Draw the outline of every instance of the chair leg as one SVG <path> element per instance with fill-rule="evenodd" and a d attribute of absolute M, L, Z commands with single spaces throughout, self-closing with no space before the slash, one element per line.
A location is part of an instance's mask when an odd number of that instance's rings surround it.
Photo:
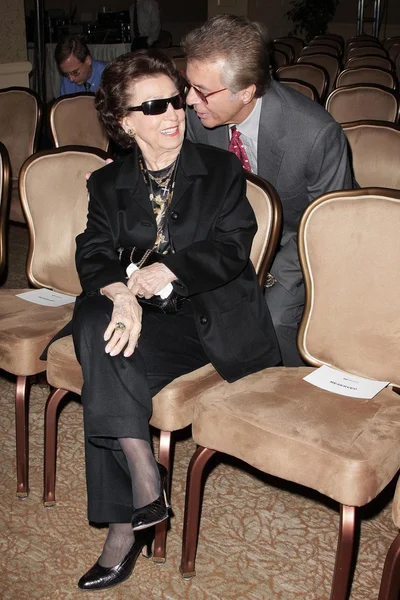
<path fill-rule="evenodd" d="M 16 452 L 17 474 L 17 498 L 24 499 L 29 495 L 29 403 L 30 377 L 24 376 L 17 376 L 15 398 L 15 414 L 16 436 Z"/>
<path fill-rule="evenodd" d="M 339 532 L 336 557 L 330 600 L 347 600 L 349 592 L 349 584 L 353 553 L 354 539 L 356 519 L 356 508 L 351 506 L 341 505 Z"/>
<path fill-rule="evenodd" d="M 384 565 L 381 583 L 378 600 L 397 600 L 400 596 L 400 535 L 399 533 L 392 543 L 387 554 Z"/>
<path fill-rule="evenodd" d="M 171 456 L 172 432 L 160 431 L 159 454 L 158 460 L 168 471 L 167 495 L 170 497 L 171 489 Z M 168 524 L 169 520 L 167 519 L 155 526 L 155 535 L 153 555 L 153 561 L 156 563 L 161 564 L 165 562 L 166 558 L 166 541 Z"/>
<path fill-rule="evenodd" d="M 45 410 L 44 454 L 44 486 L 43 501 L 45 507 L 49 507 L 54 506 L 56 502 L 55 497 L 56 460 L 57 442 L 57 413 L 58 407 L 61 401 L 68 392 L 68 390 L 57 388 L 51 392 L 47 400 Z"/>
<path fill-rule="evenodd" d="M 195 564 L 199 527 L 201 500 L 201 488 L 203 471 L 208 461 L 217 451 L 199 446 L 193 455 L 189 465 L 187 477 L 184 519 L 182 546 L 182 551 L 180 571 L 184 579 L 189 579 L 195 576 Z"/>

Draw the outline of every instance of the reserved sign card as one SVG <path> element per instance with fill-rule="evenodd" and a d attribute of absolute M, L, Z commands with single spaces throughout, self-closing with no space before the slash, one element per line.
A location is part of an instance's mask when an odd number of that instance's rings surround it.
<path fill-rule="evenodd" d="M 356 398 L 371 399 L 391 382 L 385 382 L 368 379 L 337 370 L 327 366 L 323 365 L 305 377 L 304 380 L 322 389 L 342 395 Z"/>

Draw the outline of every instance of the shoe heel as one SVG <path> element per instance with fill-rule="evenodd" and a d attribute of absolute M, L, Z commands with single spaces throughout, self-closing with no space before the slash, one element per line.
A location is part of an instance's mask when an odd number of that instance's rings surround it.
<path fill-rule="evenodd" d="M 155 532 L 154 532 L 150 535 L 148 535 L 146 540 L 142 549 L 142 554 L 145 558 L 150 559 L 153 557 L 152 545 L 154 540 Z"/>
<path fill-rule="evenodd" d="M 164 501 L 167 509 L 170 509 L 171 507 L 171 505 L 168 499 L 166 490 L 165 488 L 163 489 Z"/>

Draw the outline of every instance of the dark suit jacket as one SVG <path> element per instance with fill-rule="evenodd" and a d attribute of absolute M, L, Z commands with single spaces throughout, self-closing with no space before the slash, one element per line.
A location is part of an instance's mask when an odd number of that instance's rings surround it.
<path fill-rule="evenodd" d="M 246 197 L 246 182 L 240 162 L 231 153 L 185 141 L 180 156 L 174 193 L 168 216 L 170 236 L 174 251 L 162 260 L 177 277 L 174 287 L 182 295 L 190 297 L 200 339 L 211 361 L 224 378 L 230 381 L 279 362 L 280 356 L 270 316 L 249 257 L 252 241 L 257 228 L 253 211 Z M 137 151 L 135 150 L 122 161 L 115 162 L 93 173 L 88 182 L 90 197 L 87 229 L 77 237 L 76 263 L 84 293 L 90 294 L 113 282 L 126 280 L 116 252 L 117 246 L 136 246 L 142 249 L 152 247 L 156 237 L 156 221 L 149 201 L 148 192 L 138 165 Z"/>
<path fill-rule="evenodd" d="M 313 199 L 324 193 L 340 189 L 349 189 L 353 187 L 353 183 L 348 159 L 346 138 L 341 127 L 324 108 L 296 91 L 273 80 L 269 89 L 263 97 L 258 135 L 257 164 L 258 175 L 269 181 L 279 193 L 282 203 L 284 220 L 281 246 L 270 271 L 288 291 L 296 291 L 298 284 L 302 277 L 297 252 L 297 230 L 300 218 L 304 210 Z M 221 126 L 210 130 L 204 127 L 193 110 L 187 108 L 187 137 L 193 141 L 210 144 L 227 150 L 229 142 L 229 126 Z"/>

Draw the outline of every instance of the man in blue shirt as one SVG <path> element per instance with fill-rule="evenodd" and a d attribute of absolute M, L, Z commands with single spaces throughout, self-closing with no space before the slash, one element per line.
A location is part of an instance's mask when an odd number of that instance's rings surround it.
<path fill-rule="evenodd" d="M 62 75 L 59 96 L 75 93 L 84 92 L 91 92 L 95 93 L 100 84 L 101 75 L 108 62 L 92 59 L 88 46 L 77 36 L 64 36 L 58 41 L 55 51 L 55 60 Z"/>

